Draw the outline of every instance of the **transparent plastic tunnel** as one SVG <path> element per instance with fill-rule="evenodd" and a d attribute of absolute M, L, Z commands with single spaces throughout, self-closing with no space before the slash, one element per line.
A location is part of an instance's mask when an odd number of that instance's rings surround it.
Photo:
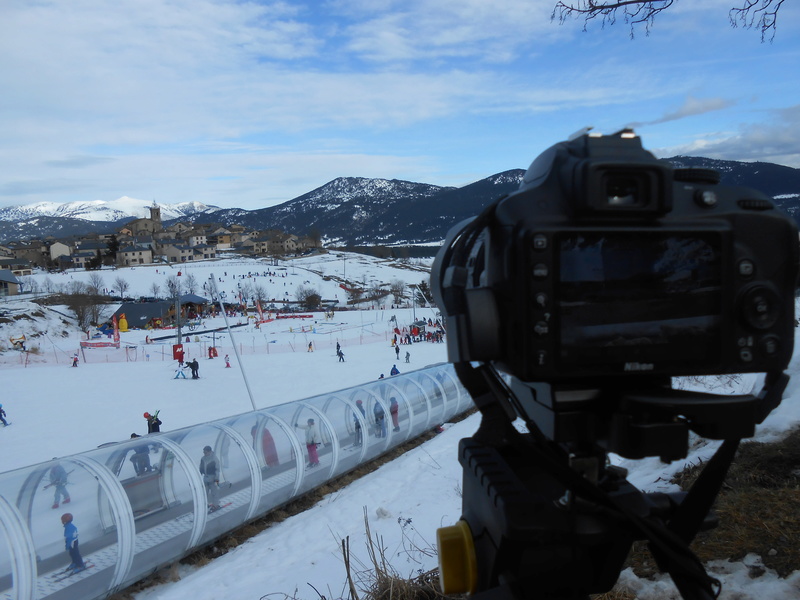
<path fill-rule="evenodd" d="M 473 406 L 450 365 L 438 365 L 371 383 L 194 426 L 105 445 L 91 451 L 0 474 L 0 599 L 30 600 L 51 599 L 98 599 L 107 597 L 249 521 L 423 433 Z M 62 518 L 68 512 L 79 531 L 79 551 L 88 569 L 70 575 Z M 213 481 L 206 482 L 199 469 L 202 456 L 215 456 L 219 468 Z M 319 444 L 306 444 L 310 425 Z"/>

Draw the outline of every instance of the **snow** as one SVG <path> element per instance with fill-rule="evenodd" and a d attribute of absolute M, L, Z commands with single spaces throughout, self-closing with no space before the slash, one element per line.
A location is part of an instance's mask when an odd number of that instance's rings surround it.
<path fill-rule="evenodd" d="M 180 581 L 160 585 L 135 594 L 136 600 L 217 600 L 221 598 L 319 598 L 315 589 L 329 598 L 346 597 L 345 574 L 341 552 L 341 541 L 348 537 L 356 576 L 369 569 L 364 517 L 392 566 L 404 577 L 435 568 L 435 529 L 455 522 L 461 514 L 461 470 L 456 457 L 457 441 L 477 430 L 478 415 L 455 424 L 447 424 L 442 434 L 339 491 L 330 494 L 308 511 L 275 525 L 202 568 L 180 567 Z M 14 326 L 0 325 L 0 343 L 22 333 L 41 350 L 26 366 L 14 350 L 0 353 L 4 385 L 3 405 L 13 426 L 2 430 L 3 462 L 7 470 L 94 448 L 103 443 L 128 439 L 131 432 L 145 433 L 143 412 L 159 409 L 165 431 L 251 410 L 251 402 L 240 369 L 224 369 L 223 354 L 234 356 L 228 334 L 217 334 L 220 357 L 210 360 L 202 353 L 210 339 L 190 334 L 187 358 L 199 358 L 201 380 L 173 380 L 173 364 L 166 355 L 171 343 L 144 345 L 146 331 L 122 333 L 122 345 L 137 345 L 129 351 L 87 350 L 77 369 L 68 366 L 82 334 L 64 323 L 65 307 L 54 307 L 37 321 L 15 321 Z M 325 324 L 323 315 L 315 313 L 316 329 L 312 334 L 305 324 L 276 321 L 257 331 L 251 325 L 234 331 L 234 342 L 242 347 L 241 362 L 258 408 L 373 381 L 397 362 L 401 371 L 447 360 L 443 343 L 410 345 L 411 365 L 397 360 L 389 344 L 389 317 L 396 315 L 401 324 L 420 316 L 435 316 L 427 307 L 392 309 L 387 304 L 384 309 L 337 312 L 333 324 Z M 345 270 L 349 280 L 420 282 L 428 278 L 423 265 L 401 265 L 358 255 L 339 253 L 284 263 L 286 277 L 268 286 L 278 294 L 286 284 L 319 286 L 325 296 L 343 291 L 321 277 Z M 759 564 L 759 557 L 749 556 L 740 562 L 712 564 L 715 575 L 723 581 L 722 599 L 797 598 L 800 574 L 782 580 L 770 571 L 752 579 L 750 567 Z M 630 470 L 630 480 L 644 491 L 673 491 L 667 480 L 686 463 L 709 457 L 718 444 L 694 438 L 688 459 L 664 466 L 656 459 L 620 462 Z M 800 365 L 795 357 L 788 371 L 794 375 L 781 406 L 758 428 L 758 440 L 776 440 L 800 420 Z M 213 273 L 222 289 L 235 289 L 235 277 L 274 268 L 252 260 L 239 259 L 180 266 L 202 281 Z M 149 295 L 150 285 L 163 278 L 163 266 L 102 272 L 110 284 L 117 275 L 128 280 L 130 296 Z M 657 600 L 679 597 L 668 577 L 644 582 L 626 570 L 620 579 L 642 599 Z M 758 377 L 746 376 L 725 392 L 748 392 Z M 0 311 L 30 310 L 30 306 L 13 301 L 0 302 Z M 85 272 L 48 277 L 65 281 L 89 277 Z M 332 349 L 339 340 L 347 361 L 339 364 Z M 135 355 L 137 360 L 112 362 L 111 355 Z M 310 340 L 318 347 L 312 354 L 304 350 Z"/>
<path fill-rule="evenodd" d="M 43 202 L 17 206 L 7 207 L 0 209 L 0 219 L 14 221 L 32 219 L 39 216 L 47 216 L 68 217 L 93 221 L 115 221 L 126 217 L 149 218 L 150 214 L 149 208 L 153 205 L 153 201 L 132 198 L 124 196 L 112 201 L 96 200 L 65 203 Z M 161 209 L 162 219 L 166 220 L 183 217 L 196 212 L 213 212 L 220 207 L 206 205 L 195 201 L 172 204 L 157 204 Z"/>

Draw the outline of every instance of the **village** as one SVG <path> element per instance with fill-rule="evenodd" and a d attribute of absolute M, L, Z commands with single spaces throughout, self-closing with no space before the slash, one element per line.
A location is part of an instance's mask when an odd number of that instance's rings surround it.
<path fill-rule="evenodd" d="M 98 269 L 104 266 L 126 267 L 155 264 L 179 264 L 218 258 L 222 252 L 230 252 L 253 257 L 275 257 L 320 251 L 322 247 L 320 236 L 300 236 L 278 230 L 255 231 L 240 225 L 223 226 L 219 224 L 197 225 L 181 221 L 165 227 L 162 221 L 160 208 L 155 202 L 149 207 L 150 217 L 132 220 L 114 233 L 92 234 L 73 239 L 56 239 L 52 237 L 40 240 L 10 242 L 0 246 L 0 296 L 13 296 L 26 291 L 22 277 L 30 276 L 36 268 L 60 273 L 69 269 Z"/>

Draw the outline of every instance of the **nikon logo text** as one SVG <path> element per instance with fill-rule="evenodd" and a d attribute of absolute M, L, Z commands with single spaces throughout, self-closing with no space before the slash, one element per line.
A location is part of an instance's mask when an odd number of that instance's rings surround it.
<path fill-rule="evenodd" d="M 654 370 L 654 364 L 650 363 L 627 362 L 624 366 L 624 371 L 650 371 Z"/>

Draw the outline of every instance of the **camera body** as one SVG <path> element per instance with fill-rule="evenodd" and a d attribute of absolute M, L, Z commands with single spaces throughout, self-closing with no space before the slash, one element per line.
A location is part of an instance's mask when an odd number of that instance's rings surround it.
<path fill-rule="evenodd" d="M 499 201 L 460 259 L 452 252 L 464 230 L 475 226 L 468 221 L 454 228 L 437 257 L 432 275 L 434 293 L 447 318 L 450 362 L 490 361 L 499 369 L 525 382 L 578 382 L 597 379 L 781 371 L 789 364 L 794 344 L 794 296 L 798 267 L 798 229 L 793 220 L 775 208 L 769 197 L 749 188 L 719 185 L 715 171 L 700 169 L 674 169 L 642 148 L 640 139 L 627 129 L 608 137 L 585 134 L 553 146 L 538 157 L 526 172 L 519 190 Z"/>

